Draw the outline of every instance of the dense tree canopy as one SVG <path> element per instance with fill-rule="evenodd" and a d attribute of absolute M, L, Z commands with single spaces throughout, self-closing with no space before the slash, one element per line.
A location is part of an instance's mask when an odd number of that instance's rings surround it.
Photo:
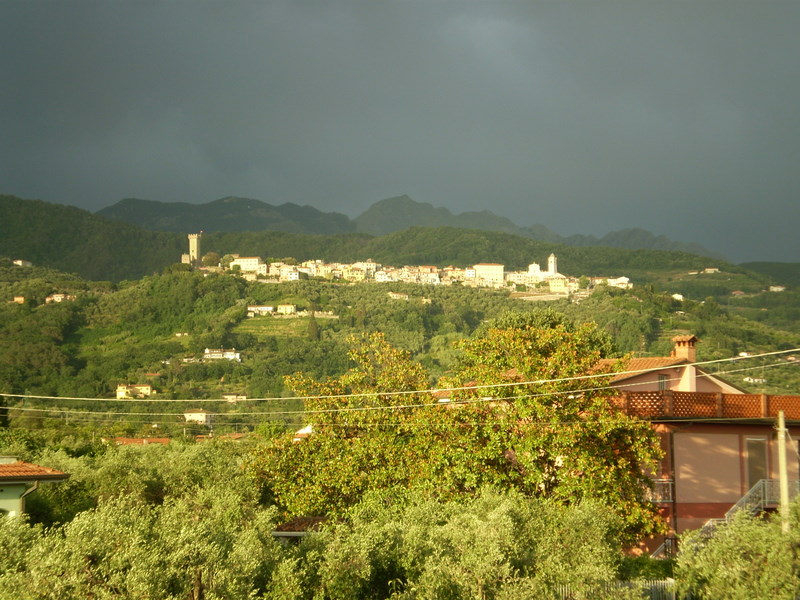
<path fill-rule="evenodd" d="M 730 523 L 717 526 L 711 535 L 698 531 L 688 532 L 682 539 L 675 572 L 681 592 L 699 600 L 748 600 L 756 598 L 775 600 L 794 600 L 800 593 L 800 558 L 797 551 L 800 544 L 800 506 L 795 501 L 791 507 L 790 529 L 785 533 L 777 515 L 752 516 L 742 509 Z"/>
<path fill-rule="evenodd" d="M 455 498 L 472 494 L 485 484 L 571 502 L 587 497 L 597 498 L 622 517 L 630 534 L 656 531 L 658 524 L 653 507 L 643 499 L 647 481 L 645 473 L 659 456 L 653 432 L 646 424 L 629 418 L 611 406 L 601 379 L 574 379 L 591 373 L 609 342 L 593 325 L 575 326 L 551 312 L 526 318 L 513 316 L 488 325 L 479 335 L 460 344 L 463 355 L 459 369 L 449 380 L 453 388 L 449 402 L 440 402 L 441 395 L 425 391 L 430 383 L 424 370 L 405 353 L 390 346 L 379 333 L 354 342 L 351 357 L 357 365 L 345 375 L 319 382 L 300 374 L 289 379 L 294 391 L 306 397 L 307 417 L 315 433 L 299 444 L 289 438 L 263 449 L 252 465 L 281 506 L 291 515 L 340 513 L 372 489 L 419 488 L 435 498 Z"/>

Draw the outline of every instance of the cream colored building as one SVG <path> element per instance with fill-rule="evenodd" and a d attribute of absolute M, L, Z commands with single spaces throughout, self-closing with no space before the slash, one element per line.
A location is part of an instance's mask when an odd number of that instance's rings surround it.
<path fill-rule="evenodd" d="M 116 391 L 116 399 L 142 398 L 146 398 L 151 396 L 154 391 L 150 384 L 118 384 Z"/>
<path fill-rule="evenodd" d="M 202 409 L 192 409 L 184 412 L 184 418 L 187 423 L 195 423 L 205 425 L 210 425 L 213 420 L 213 415 L 207 411 Z"/>
<path fill-rule="evenodd" d="M 504 265 L 493 263 L 480 263 L 473 266 L 475 278 L 480 285 L 501 286 L 504 284 Z"/>
<path fill-rule="evenodd" d="M 205 360 L 227 360 L 241 362 L 241 358 L 240 353 L 235 350 L 235 348 L 227 349 L 222 348 L 214 349 L 205 348 L 203 358 Z"/>
<path fill-rule="evenodd" d="M 230 262 L 230 268 L 232 269 L 236 266 L 238 266 L 239 270 L 244 273 L 253 273 L 266 275 L 267 271 L 267 265 L 261 261 L 261 257 L 239 257 Z"/>
<path fill-rule="evenodd" d="M 277 307 L 277 313 L 283 315 L 289 315 L 294 314 L 298 311 L 296 305 L 292 304 L 279 304 Z"/>

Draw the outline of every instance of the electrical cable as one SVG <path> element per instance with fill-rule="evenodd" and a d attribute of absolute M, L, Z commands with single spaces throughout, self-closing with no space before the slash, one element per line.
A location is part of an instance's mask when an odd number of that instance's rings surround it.
<path fill-rule="evenodd" d="M 543 379 L 520 382 L 513 382 L 418 390 L 355 393 L 302 396 L 251 398 L 237 401 L 242 402 L 294 401 L 302 401 L 314 399 L 345 399 L 358 397 L 412 395 L 439 392 L 470 391 L 480 389 L 493 389 L 526 385 L 541 385 L 602 378 L 607 377 L 618 377 L 622 375 L 636 375 L 663 370 L 665 366 L 646 369 L 623 371 L 608 373 L 599 373 L 552 379 Z M 18 394 L 0 392 L 0 396 L 14 398 L 44 400 L 57 400 L 80 401 L 172 403 L 227 402 L 227 399 L 171 399 L 99 398 Z M 684 364 L 668 365 L 669 367 L 690 366 L 699 366 L 760 358 L 794 352 L 800 352 L 800 348 L 770 352 L 744 357 L 732 357 Z M 618 360 L 624 363 L 624 358 Z M 752 369 L 763 367 L 759 365 Z"/>
<path fill-rule="evenodd" d="M 396 405 L 359 406 L 281 411 L 236 411 L 211 413 L 217 418 L 227 415 L 250 416 L 286 416 L 406 410 L 410 409 L 473 404 L 519 400 L 613 390 L 641 385 L 634 383 L 565 390 L 556 390 L 534 394 L 500 397 L 493 396 L 455 400 Z M 6 407 L 6 410 L 26 413 L 58 413 L 58 416 L 45 418 L 61 419 L 63 415 L 90 415 L 152 417 L 175 416 L 180 413 L 135 412 L 78 410 L 58 408 Z M 457 388 L 415 391 L 403 393 L 422 395 L 445 391 L 472 391 L 497 388 L 497 385 L 477 385 Z M 307 400 L 316 399 L 324 400 L 335 399 L 392 396 L 396 393 L 377 393 L 343 395 L 337 396 L 308 396 L 303 398 Z M 715 373 L 700 373 L 698 377 L 714 377 L 719 374 L 725 374 L 782 365 L 784 363 L 774 363 L 770 365 L 759 365 Z M 544 381 L 545 383 L 554 382 L 573 381 L 587 378 L 582 376 L 574 378 L 566 378 Z M 514 382 L 503 386 L 528 386 L 538 382 Z M 608 373 L 589 376 L 595 378 L 616 376 L 621 373 Z M 645 373 L 660 369 L 646 369 L 638 371 L 629 371 L 623 373 Z M 135 400 L 143 404 L 155 403 L 153 400 Z M 299 400 L 297 397 L 273 400 Z M 676 381 L 681 377 L 675 377 L 667 381 Z M 185 400 L 182 402 L 196 402 L 196 400 Z M 211 400 L 219 403 L 225 400 Z M 33 399 L 29 395 L 25 399 Z M 723 362 L 721 359 L 713 362 Z M 97 401 L 101 399 L 86 399 Z"/>

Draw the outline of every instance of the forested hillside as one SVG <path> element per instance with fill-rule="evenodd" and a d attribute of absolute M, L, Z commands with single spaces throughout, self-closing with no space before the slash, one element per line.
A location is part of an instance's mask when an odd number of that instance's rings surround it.
<path fill-rule="evenodd" d="M 769 277 L 772 283 L 779 285 L 788 285 L 797 287 L 800 286 L 800 263 L 760 262 L 754 262 L 752 263 L 743 263 L 741 266 L 754 272 L 760 273 Z"/>
<path fill-rule="evenodd" d="M 677 564 L 624 557 L 623 548 L 664 527 L 646 494 L 647 475 L 660 451 L 651 427 L 612 408 L 603 385 L 591 390 L 578 378 L 603 357 L 667 354 L 675 334 L 694 333 L 700 337 L 699 360 L 800 347 L 800 326 L 782 309 L 794 296 L 760 291 L 731 298 L 679 299 L 651 284 L 624 291 L 600 286 L 579 302 L 564 300 L 543 304 L 512 298 L 509 291 L 443 286 L 303 281 L 288 283 L 248 282 L 233 273 L 204 273 L 179 264 L 138 280 L 101 284 L 45 267 L 21 267 L 0 259 L 0 298 L 25 297 L 24 303 L 0 302 L 0 392 L 7 394 L 0 403 L 0 452 L 70 473 L 67 482 L 45 484 L 27 499 L 28 518 L 0 518 L 0 597 L 19 598 L 293 598 L 482 597 L 512 600 L 572 594 L 575 598 L 638 598 L 637 577 L 675 577 L 684 590 L 720 589 L 725 583 L 704 575 L 705 565 L 727 564 L 745 551 L 757 560 L 791 548 L 775 520 L 736 521 L 727 534 L 682 555 Z M 745 374 L 767 375 L 756 392 L 798 393 L 797 364 L 775 357 L 718 369 L 742 388 Z M 768 583 L 754 576 L 747 589 L 790 589 L 797 577 L 770 567 Z M 156 392 L 149 399 L 114 400 L 116 385 L 124 382 L 152 385 Z M 296 304 L 302 315 L 247 317 L 247 305 Z M 322 530 L 294 544 L 280 544 L 274 536 L 310 524 Z M 202 360 L 207 348 L 236 348 L 242 361 Z M 182 412 L 201 408 L 215 416 L 212 424 L 186 423 Z M 511 369 L 530 383 L 513 387 L 474 388 L 506 381 Z M 454 388 L 453 404 L 441 405 L 429 388 Z M 148 438 L 147 446 L 114 445 L 116 436 Z M 312 423 L 314 434 L 296 444 L 293 431 Z M 46 303 L 47 295 L 67 292 L 75 299 Z M 541 384 L 552 372 L 566 377 Z M 225 436 L 246 433 L 239 442 Z"/>
<path fill-rule="evenodd" d="M 179 261 L 186 245 L 180 235 L 146 231 L 134 226 L 105 220 L 81 209 L 34 200 L 24 200 L 11 196 L 0 196 L 0 256 L 25 259 L 39 265 L 76 273 L 88 279 L 117 281 L 141 276 L 156 271 L 173 262 Z"/>
<path fill-rule="evenodd" d="M 499 216 L 488 210 L 455 214 L 445 208 L 415 201 L 405 195 L 377 201 L 353 220 L 337 212 L 324 212 L 312 207 L 286 203 L 276 206 L 256 199 L 229 197 L 202 204 L 193 204 L 182 202 L 165 202 L 127 198 L 95 213 L 105 218 L 153 230 L 188 233 L 193 232 L 277 231 L 326 235 L 355 232 L 381 236 L 413 227 L 445 227 L 500 232 L 550 243 L 572 246 L 597 246 L 686 252 L 721 260 L 722 258 L 696 243 L 678 242 L 642 229 L 627 229 L 611 232 L 599 238 L 589 235 L 575 235 L 561 236 L 540 225 L 522 227 L 505 217 Z"/>
<path fill-rule="evenodd" d="M 119 284 L 100 284 L 41 267 L 18 267 L 7 261 L 0 263 L 0 298 L 26 297 L 24 305 L 0 302 L 0 387 L 10 393 L 111 398 L 118 382 L 151 383 L 166 398 L 219 398 L 226 392 L 254 397 L 285 395 L 284 376 L 302 370 L 315 377 L 335 376 L 347 370 L 346 349 L 348 336 L 381 331 L 390 343 L 410 352 L 431 374 L 430 385 L 457 365 L 458 354 L 452 344 L 473 334 L 482 322 L 506 311 L 526 312 L 543 308 L 541 304 L 511 297 L 509 292 L 453 286 L 425 286 L 406 284 L 345 284 L 312 280 L 281 284 L 246 281 L 229 273 L 205 275 L 178 264 L 159 274 Z M 726 358 L 740 353 L 800 347 L 796 294 L 760 293 L 727 299 L 727 304 L 713 299 L 680 301 L 652 286 L 641 286 L 629 291 L 600 288 L 579 303 L 562 300 L 546 304 L 577 322 L 594 322 L 611 335 L 617 353 L 635 352 L 644 355 L 668 355 L 673 335 L 690 332 L 701 338 L 700 357 L 706 359 Z M 790 366 L 772 369 L 766 383 L 753 391 L 777 393 L 792 392 L 800 381 Z M 290 318 L 268 316 L 247 318 L 247 305 L 274 305 L 294 304 L 303 315 Z M 243 361 L 200 361 L 205 348 L 236 347 Z M 55 292 L 75 295 L 74 301 L 44 304 L 45 297 Z M 392 300 L 388 291 L 408 293 L 408 300 Z"/>
<path fill-rule="evenodd" d="M 557 253 L 561 272 L 573 276 L 627 276 L 639 282 L 666 282 L 710 266 L 723 270 L 727 275 L 710 287 L 691 291 L 692 283 L 679 290 L 694 294 L 713 295 L 741 286 L 748 291 L 758 291 L 770 278 L 724 262 L 682 252 L 651 250 L 630 250 L 606 247 L 575 247 L 543 242 L 505 233 L 444 227 L 430 228 L 416 227 L 378 237 L 362 234 L 317 235 L 271 231 L 206 233 L 202 240 L 203 251 L 278 259 L 288 257 L 298 260 L 320 259 L 331 262 L 352 262 L 371 258 L 384 264 L 399 266 L 420 264 L 470 266 L 480 262 L 503 263 L 507 270 L 525 270 L 531 262 L 543 263 L 551 252 Z M 106 220 L 76 208 L 0 195 L 0 256 L 26 259 L 38 265 L 76 273 L 87 279 L 117 281 L 139 278 L 159 271 L 176 262 L 188 249 L 184 234 L 148 231 L 135 226 Z M 731 283 L 730 274 L 740 278 Z"/>
<path fill-rule="evenodd" d="M 107 219 L 136 225 L 149 230 L 188 233 L 200 231 L 279 231 L 318 234 L 335 234 L 355 231 L 355 225 L 344 215 L 336 213 L 326 213 L 309 206 L 301 206 L 290 203 L 274 206 L 258 200 L 234 197 L 228 197 L 203 204 L 174 203 L 135 199 L 125 199 L 113 205 L 100 210 L 96 214 Z"/>

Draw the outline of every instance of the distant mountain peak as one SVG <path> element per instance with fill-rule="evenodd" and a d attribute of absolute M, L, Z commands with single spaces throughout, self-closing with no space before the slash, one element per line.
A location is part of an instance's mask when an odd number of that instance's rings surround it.
<path fill-rule="evenodd" d="M 158 201 L 128 198 L 95 213 L 105 218 L 134 224 L 146 229 L 187 233 L 194 231 L 281 231 L 297 233 L 332 234 L 356 232 L 380 236 L 415 227 L 448 227 L 502 232 L 551 243 L 559 243 L 574 246 L 604 246 L 621 248 L 681 251 L 719 259 L 723 258 L 698 244 L 675 241 L 640 228 L 629 228 L 609 233 L 600 238 L 590 235 L 561 236 L 542 225 L 523 227 L 486 209 L 455 214 L 445 207 L 437 207 L 427 202 L 418 202 L 405 194 L 377 201 L 353 220 L 342 214 L 334 212 L 323 212 L 311 206 L 288 202 L 275 206 L 260 200 L 234 196 L 228 196 L 203 204 Z"/>
<path fill-rule="evenodd" d="M 310 206 L 300 206 L 290 203 L 274 206 L 260 200 L 233 196 L 228 196 L 203 204 L 177 203 L 165 203 L 148 200 L 126 199 L 95 213 L 105 218 L 135 224 L 146 229 L 187 233 L 201 230 L 207 232 L 223 231 L 227 232 L 246 231 L 282 231 L 298 233 L 327 234 L 348 233 L 354 231 L 354 225 L 347 216 L 337 213 L 326 213 Z"/>
<path fill-rule="evenodd" d="M 479 212 L 467 212 L 454 215 L 449 209 L 442 207 L 435 207 L 431 204 L 415 201 L 406 195 L 385 199 L 375 203 L 354 220 L 357 231 L 374 235 L 383 235 L 416 226 L 425 227 L 440 227 L 445 226 L 468 229 L 477 229 L 519 234 L 519 229 L 509 220 L 503 217 L 499 217 L 487 210 Z"/>

